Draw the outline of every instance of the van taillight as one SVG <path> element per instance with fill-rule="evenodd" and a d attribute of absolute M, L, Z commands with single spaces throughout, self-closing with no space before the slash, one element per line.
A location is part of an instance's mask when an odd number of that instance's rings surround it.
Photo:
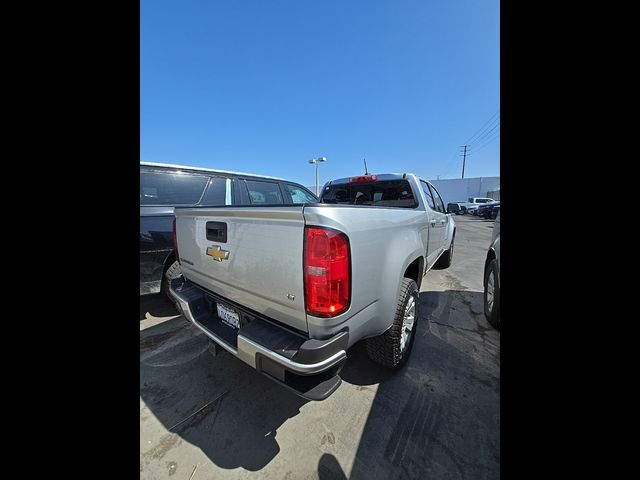
<path fill-rule="evenodd" d="M 330 229 L 318 227 L 305 227 L 304 252 L 304 272 L 306 312 L 311 315 L 319 317 L 335 317 L 348 309 L 350 302 L 350 260 L 349 241 L 345 234 Z"/>
<path fill-rule="evenodd" d="M 174 216 L 173 221 L 173 231 L 172 235 L 173 239 L 173 248 L 175 253 L 175 257 L 178 262 L 179 263 L 180 263 L 180 259 L 178 249 L 177 239 L 176 230 L 176 219 Z"/>

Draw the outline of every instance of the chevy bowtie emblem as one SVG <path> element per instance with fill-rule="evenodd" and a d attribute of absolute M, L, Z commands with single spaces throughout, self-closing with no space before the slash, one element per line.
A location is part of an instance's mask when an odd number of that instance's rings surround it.
<path fill-rule="evenodd" d="M 213 247 L 208 247 L 206 251 L 206 255 L 212 257 L 214 261 L 222 262 L 222 260 L 228 260 L 229 256 L 229 251 L 226 251 L 222 250 L 220 246 L 217 246 Z"/>

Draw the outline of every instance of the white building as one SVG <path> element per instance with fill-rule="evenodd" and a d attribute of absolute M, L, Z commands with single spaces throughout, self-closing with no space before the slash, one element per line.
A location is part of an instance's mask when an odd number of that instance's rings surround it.
<path fill-rule="evenodd" d="M 499 175 L 494 177 L 482 177 L 458 179 L 429 180 L 435 187 L 440 194 L 445 204 L 455 202 L 467 202 L 469 197 L 488 197 L 499 201 L 500 179 Z"/>

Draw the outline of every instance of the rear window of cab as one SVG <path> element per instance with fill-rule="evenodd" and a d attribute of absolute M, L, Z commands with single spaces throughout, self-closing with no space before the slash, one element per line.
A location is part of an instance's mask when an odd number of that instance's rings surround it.
<path fill-rule="evenodd" d="M 368 183 L 358 183 L 334 184 L 326 186 L 323 190 L 321 196 L 321 203 L 332 204 L 363 205 L 408 208 L 415 208 L 418 204 L 408 181 L 404 179 L 392 180 L 379 181 Z"/>

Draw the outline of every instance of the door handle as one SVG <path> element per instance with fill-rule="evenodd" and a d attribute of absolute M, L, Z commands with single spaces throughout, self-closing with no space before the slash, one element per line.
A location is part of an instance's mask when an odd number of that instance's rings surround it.
<path fill-rule="evenodd" d="M 446 219 L 441 219 L 440 222 L 441 224 L 445 224 L 446 223 Z"/>
<path fill-rule="evenodd" d="M 206 236 L 207 240 L 215 242 L 226 243 L 227 241 L 227 224 L 223 222 L 218 222 L 210 221 L 206 223 Z"/>
<path fill-rule="evenodd" d="M 435 227 L 436 221 L 437 220 L 432 220 L 430 221 L 431 225 Z"/>

